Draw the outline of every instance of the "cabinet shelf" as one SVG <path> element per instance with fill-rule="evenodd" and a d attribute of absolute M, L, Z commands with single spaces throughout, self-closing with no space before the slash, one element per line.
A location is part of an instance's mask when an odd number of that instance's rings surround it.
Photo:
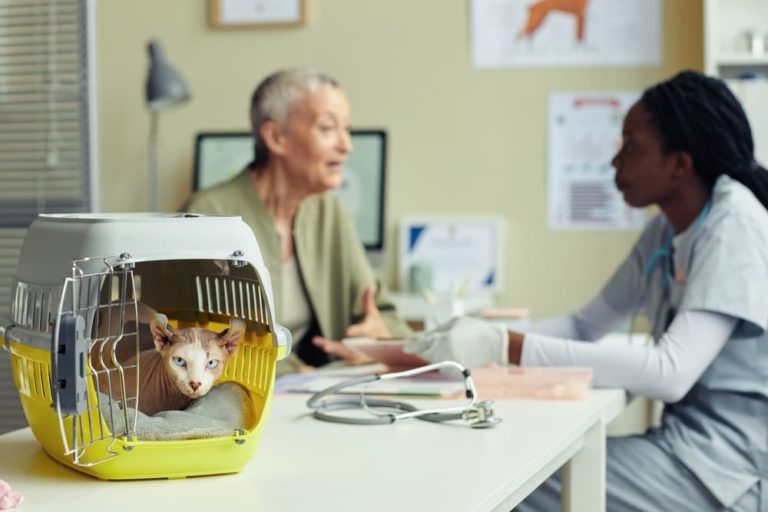
<path fill-rule="evenodd" d="M 768 55 L 758 56 L 754 56 L 747 54 L 732 53 L 713 56 L 713 60 L 716 66 L 741 66 L 745 67 L 752 66 L 759 67 L 768 66 Z"/>

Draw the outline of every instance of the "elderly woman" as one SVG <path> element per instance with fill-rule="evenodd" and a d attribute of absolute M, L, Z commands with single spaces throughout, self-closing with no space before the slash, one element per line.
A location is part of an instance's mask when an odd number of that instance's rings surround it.
<path fill-rule="evenodd" d="M 183 208 L 187 212 L 238 215 L 254 230 L 272 281 L 278 322 L 290 330 L 294 338 L 293 356 L 278 366 L 278 373 L 304 370 L 327 363 L 331 353 L 351 360 L 355 357 L 334 341 L 346 336 L 390 337 L 410 335 L 409 327 L 397 315 L 382 285 L 376 280 L 352 221 L 334 196 L 325 192 L 340 186 L 345 162 L 352 148 L 350 136 L 350 105 L 346 94 L 335 80 L 324 74 L 303 70 L 285 70 L 274 73 L 259 84 L 252 96 L 250 112 L 255 148 L 254 161 L 232 180 L 193 195 Z"/>

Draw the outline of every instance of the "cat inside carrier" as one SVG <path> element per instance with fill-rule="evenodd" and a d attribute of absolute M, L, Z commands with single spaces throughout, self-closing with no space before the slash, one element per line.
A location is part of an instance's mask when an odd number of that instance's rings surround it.
<path fill-rule="evenodd" d="M 251 459 L 267 416 L 274 386 L 275 362 L 290 353 L 290 332 L 276 324 L 270 280 L 254 234 L 239 217 L 220 216 L 137 214 L 87 214 L 79 215 L 42 215 L 31 224 L 22 248 L 12 291 L 11 322 L 2 332 L 25 415 L 36 438 L 52 457 L 75 469 L 102 479 L 172 478 L 237 472 Z"/>

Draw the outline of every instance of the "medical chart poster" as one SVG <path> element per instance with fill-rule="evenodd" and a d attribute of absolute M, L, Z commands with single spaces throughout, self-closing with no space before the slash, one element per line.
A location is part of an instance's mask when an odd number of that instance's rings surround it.
<path fill-rule="evenodd" d="M 482 68 L 517 67 L 622 66 L 658 65 L 661 61 L 662 37 L 661 0 L 471 0 L 470 23 L 471 52 L 474 67 Z"/>
<path fill-rule="evenodd" d="M 548 164 L 548 222 L 551 229 L 562 230 L 632 230 L 639 229 L 645 224 L 644 210 L 628 207 L 614 184 L 614 171 L 611 160 L 621 145 L 623 118 L 630 107 L 640 97 L 638 92 L 558 92 L 550 94 L 549 109 Z"/>

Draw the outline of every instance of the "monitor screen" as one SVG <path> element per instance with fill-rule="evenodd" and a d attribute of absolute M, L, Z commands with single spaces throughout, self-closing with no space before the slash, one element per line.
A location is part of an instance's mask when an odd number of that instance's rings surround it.
<path fill-rule="evenodd" d="M 351 132 L 353 148 L 346 163 L 343 182 L 340 188 L 333 191 L 350 214 L 356 226 L 359 237 L 367 250 L 380 250 L 383 246 L 384 220 L 384 201 L 387 133 L 382 130 L 360 130 L 356 129 Z M 242 171 L 253 159 L 253 142 L 250 132 L 204 132 L 197 135 L 195 149 L 193 189 L 197 190 L 207 188 L 227 180 Z"/>

